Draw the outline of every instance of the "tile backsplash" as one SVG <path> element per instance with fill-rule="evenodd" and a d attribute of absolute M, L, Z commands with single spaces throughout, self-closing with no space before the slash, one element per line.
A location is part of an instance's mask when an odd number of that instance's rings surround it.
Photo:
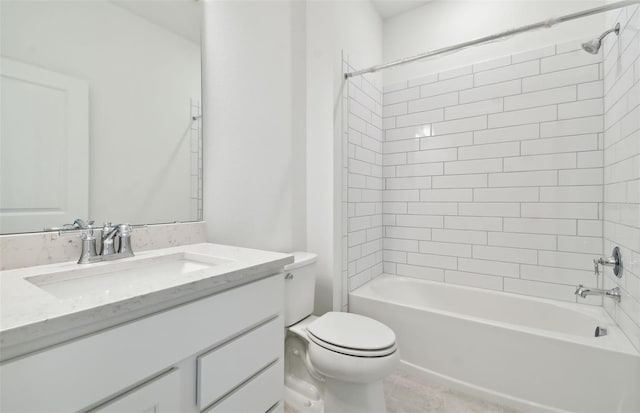
<path fill-rule="evenodd" d="M 0 235 L 0 270 L 4 270 L 78 260 L 81 250 L 80 236 L 61 236 L 56 232 L 43 232 L 8 235 Z M 183 245 L 206 242 L 205 222 L 195 222 L 164 224 L 153 224 L 143 228 L 135 228 L 132 237 L 132 247 L 134 252 Z"/>
<path fill-rule="evenodd" d="M 593 286 L 600 282 L 594 277 L 592 259 L 602 253 L 603 177 L 603 68 L 601 55 L 590 55 L 581 50 L 579 40 L 478 63 L 387 86 L 384 91 L 383 124 L 385 139 L 383 146 L 383 262 L 385 273 L 575 302 L 574 287 L 580 283 Z M 602 301 L 598 296 L 578 302 L 601 305 Z"/>

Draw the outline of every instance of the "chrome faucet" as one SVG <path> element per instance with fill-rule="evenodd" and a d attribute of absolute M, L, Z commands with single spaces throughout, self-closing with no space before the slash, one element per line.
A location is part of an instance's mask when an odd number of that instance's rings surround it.
<path fill-rule="evenodd" d="M 49 228 L 45 230 L 51 230 L 58 231 L 58 234 L 62 236 L 70 235 L 81 234 L 81 255 L 78 263 L 80 264 L 92 262 L 98 255 L 96 248 L 96 239 L 94 235 L 93 221 L 88 221 L 88 224 L 81 219 L 77 218 L 72 224 L 65 224 L 61 227 Z"/>
<path fill-rule="evenodd" d="M 82 248 L 81 255 L 78 261 L 78 264 L 81 264 L 93 262 L 93 261 L 98 255 L 96 251 L 96 239 L 94 235 L 94 230 L 91 224 L 90 224 L 85 227 L 80 229 L 82 242 Z"/>
<path fill-rule="evenodd" d="M 85 224 L 82 220 L 76 219 L 73 224 L 67 224 L 60 228 L 54 228 L 62 235 L 69 235 L 80 234 L 82 239 L 82 249 L 78 264 L 84 264 L 130 257 L 134 256 L 131 244 L 131 234 L 133 226 L 129 224 L 120 224 L 115 226 L 110 223 L 105 223 L 102 228 L 101 242 L 102 240 L 100 255 L 96 251 L 96 238 L 94 234 L 93 221 L 89 221 L 89 224 Z M 119 246 L 116 253 L 115 242 L 116 235 L 119 239 Z"/>
<path fill-rule="evenodd" d="M 600 289 L 596 288 L 585 287 L 580 284 L 575 291 L 575 295 L 585 298 L 590 295 L 598 295 L 608 297 L 619 303 L 621 300 L 621 295 L 619 287 L 615 287 L 609 290 Z"/>
<path fill-rule="evenodd" d="M 131 235 L 133 228 L 133 226 L 129 224 L 121 224 L 116 226 L 117 230 L 117 234 L 119 237 L 119 246 L 116 258 L 122 258 L 135 256 L 134 255 L 131 245 Z"/>
<path fill-rule="evenodd" d="M 594 272 L 597 277 L 600 274 L 599 265 L 605 266 L 609 266 L 613 267 L 613 272 L 618 278 L 622 278 L 622 259 L 619 247 L 615 247 L 612 252 L 612 255 L 609 257 L 601 257 L 593 260 L 594 266 Z"/>
<path fill-rule="evenodd" d="M 104 224 L 102 230 L 102 241 L 100 255 L 104 256 L 111 255 L 116 253 L 114 241 L 115 241 L 115 237 L 118 232 L 118 226 L 114 226 L 109 222 Z"/>

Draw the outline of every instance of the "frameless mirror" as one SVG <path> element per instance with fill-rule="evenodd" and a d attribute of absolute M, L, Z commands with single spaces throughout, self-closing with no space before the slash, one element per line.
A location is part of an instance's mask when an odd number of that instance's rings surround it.
<path fill-rule="evenodd" d="M 0 233 L 34 232 L 72 222 L 77 218 L 137 224 L 200 220 L 202 216 L 202 173 L 201 70 L 200 37 L 201 3 L 193 0 L 150 1 L 110 0 L 35 1 L 1 0 L 0 5 L 0 96 Z"/>

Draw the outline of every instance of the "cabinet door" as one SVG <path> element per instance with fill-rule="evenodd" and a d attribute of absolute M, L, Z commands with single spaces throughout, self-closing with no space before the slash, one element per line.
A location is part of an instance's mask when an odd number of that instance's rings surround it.
<path fill-rule="evenodd" d="M 283 317 L 278 317 L 257 328 L 209 352 L 198 357 L 197 371 L 198 375 L 197 386 L 198 404 L 201 409 L 210 405 L 276 360 L 283 356 L 283 340 L 284 326 Z"/>
<path fill-rule="evenodd" d="M 244 384 L 206 410 L 205 413 L 261 413 L 270 411 L 271 408 L 281 402 L 283 398 L 284 368 L 282 359 L 280 359 L 260 372 Z"/>
<path fill-rule="evenodd" d="M 175 413 L 180 411 L 180 376 L 177 369 L 172 369 L 166 373 L 128 392 L 117 398 L 90 411 L 92 413 Z"/>

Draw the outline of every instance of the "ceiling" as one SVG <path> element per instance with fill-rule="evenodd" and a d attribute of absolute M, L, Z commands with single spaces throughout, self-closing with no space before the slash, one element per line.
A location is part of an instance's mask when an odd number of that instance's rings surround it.
<path fill-rule="evenodd" d="M 424 5 L 430 2 L 432 0 L 371 0 L 374 6 L 383 20 L 397 15 L 416 8 Z"/>
<path fill-rule="evenodd" d="M 201 2 L 196 0 L 110 0 L 115 4 L 137 15 L 163 27 L 195 43 L 200 43 L 200 28 Z M 384 20 L 424 5 L 432 0 L 370 0 L 380 16 Z"/>
<path fill-rule="evenodd" d="M 115 4 L 137 15 L 163 27 L 195 43 L 200 43 L 200 25 L 201 3 L 197 0 L 110 0 Z M 383 20 L 387 19 L 427 4 L 433 0 L 370 0 Z"/>
<path fill-rule="evenodd" d="M 146 0 L 110 0 L 115 4 L 127 10 L 132 13 L 166 29 L 197 44 L 200 44 L 201 12 L 201 3 L 196 0 L 168 0 L 164 1 Z"/>

